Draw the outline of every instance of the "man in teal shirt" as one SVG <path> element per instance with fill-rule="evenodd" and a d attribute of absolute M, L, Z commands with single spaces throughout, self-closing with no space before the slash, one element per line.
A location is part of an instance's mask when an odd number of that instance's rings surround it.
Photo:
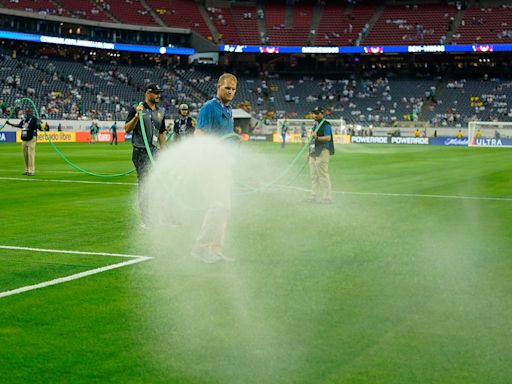
<path fill-rule="evenodd" d="M 216 192 L 222 201 L 216 201 L 206 212 L 200 232 L 192 251 L 192 256 L 197 258 L 206 263 L 214 263 L 233 260 L 223 254 L 225 233 L 231 204 L 230 191 L 230 174 L 229 165 L 225 164 L 227 169 L 219 170 L 219 174 L 224 176 L 214 185 L 206 186 L 210 188 L 217 188 Z M 235 95 L 237 86 L 237 79 L 233 74 L 225 73 L 218 80 L 216 97 L 205 103 L 199 112 L 195 134 L 199 136 L 204 135 L 214 135 L 223 136 L 234 133 L 234 124 L 231 103 Z"/>
<path fill-rule="evenodd" d="M 200 130 L 199 134 L 208 134 L 225 135 L 233 133 L 234 129 L 234 122 L 232 114 L 232 108 L 229 104 L 234 97 L 236 92 L 237 80 L 233 75 L 225 74 L 219 78 L 219 84 L 221 84 L 221 78 L 223 86 L 218 87 L 217 97 L 214 98 L 205 103 L 199 112 L 197 125 L 196 129 Z"/>

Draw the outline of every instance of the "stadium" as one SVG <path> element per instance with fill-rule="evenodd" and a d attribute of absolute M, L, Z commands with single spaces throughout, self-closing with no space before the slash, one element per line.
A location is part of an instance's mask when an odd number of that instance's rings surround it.
<path fill-rule="evenodd" d="M 510 383 L 512 303 L 512 103 L 512 2 L 501 0 L 386 0 L 247 0 L 0 0 L 0 224 L 0 383 Z M 206 230 L 208 213 L 220 210 L 228 215 L 209 226 L 222 234 L 222 249 L 213 260 L 193 251 Z M 204 112 L 217 103 L 229 132 L 212 133 Z M 185 107 L 196 133 L 182 139 L 176 126 Z M 138 139 L 147 162 L 143 178 L 135 156 Z M 314 194 L 320 183 L 328 190 L 322 200 Z M 221 81 L 227 72 L 236 83 Z M 35 134 L 26 137 L 32 123 Z M 224 101 L 230 91 L 235 98 Z"/>

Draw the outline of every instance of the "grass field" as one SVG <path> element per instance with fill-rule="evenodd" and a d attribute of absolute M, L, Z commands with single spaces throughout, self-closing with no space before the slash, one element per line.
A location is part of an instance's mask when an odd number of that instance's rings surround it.
<path fill-rule="evenodd" d="M 162 241 L 157 245 L 139 228 L 134 174 L 120 179 L 102 179 L 80 174 L 65 164 L 48 145 L 38 144 L 36 177 L 22 176 L 23 164 L 19 144 L 1 144 L 0 149 L 0 246 L 45 249 L 50 251 L 0 247 L 0 383 L 468 383 L 511 383 L 512 375 L 512 149 L 360 145 L 339 146 L 331 164 L 334 205 L 312 205 L 303 202 L 309 183 L 306 171 L 294 180 L 294 187 L 235 197 L 225 252 L 238 260 L 232 264 L 203 265 L 188 256 L 201 218 L 196 217 L 179 227 L 159 228 Z M 66 144 L 58 147 L 78 165 L 97 172 L 121 172 L 132 168 L 129 143 L 113 147 L 106 144 Z M 149 256 L 153 259 L 59 284 L 4 297 L 1 293 L 130 260 L 91 252 Z M 300 148 L 291 144 L 281 151 L 278 144 L 244 144 L 282 165 L 290 162 Z M 56 250 L 81 251 L 85 254 L 60 253 Z"/>

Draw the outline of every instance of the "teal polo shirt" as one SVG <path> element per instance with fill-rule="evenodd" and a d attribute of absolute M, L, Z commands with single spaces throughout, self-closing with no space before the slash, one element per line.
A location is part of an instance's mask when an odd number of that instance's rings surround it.
<path fill-rule="evenodd" d="M 225 135 L 233 133 L 234 129 L 234 121 L 231 106 L 222 104 L 217 98 L 213 98 L 205 103 L 199 111 L 196 128 L 203 130 L 208 134 Z"/>

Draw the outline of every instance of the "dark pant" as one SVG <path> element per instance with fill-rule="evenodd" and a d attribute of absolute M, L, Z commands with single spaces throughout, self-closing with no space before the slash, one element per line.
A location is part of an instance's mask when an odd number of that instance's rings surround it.
<path fill-rule="evenodd" d="M 146 148 L 141 148 L 133 147 L 132 156 L 132 160 L 136 170 L 138 182 L 138 199 L 141 216 L 141 221 L 144 223 L 148 223 L 148 199 L 144 192 L 143 184 L 144 178 L 147 172 L 150 165 L 150 161 Z M 153 157 L 156 151 L 152 150 Z"/>
<path fill-rule="evenodd" d="M 115 144 L 116 146 L 118 142 L 117 135 L 117 134 L 113 134 L 112 137 L 110 144 L 112 145 L 112 144 L 115 140 Z"/>

